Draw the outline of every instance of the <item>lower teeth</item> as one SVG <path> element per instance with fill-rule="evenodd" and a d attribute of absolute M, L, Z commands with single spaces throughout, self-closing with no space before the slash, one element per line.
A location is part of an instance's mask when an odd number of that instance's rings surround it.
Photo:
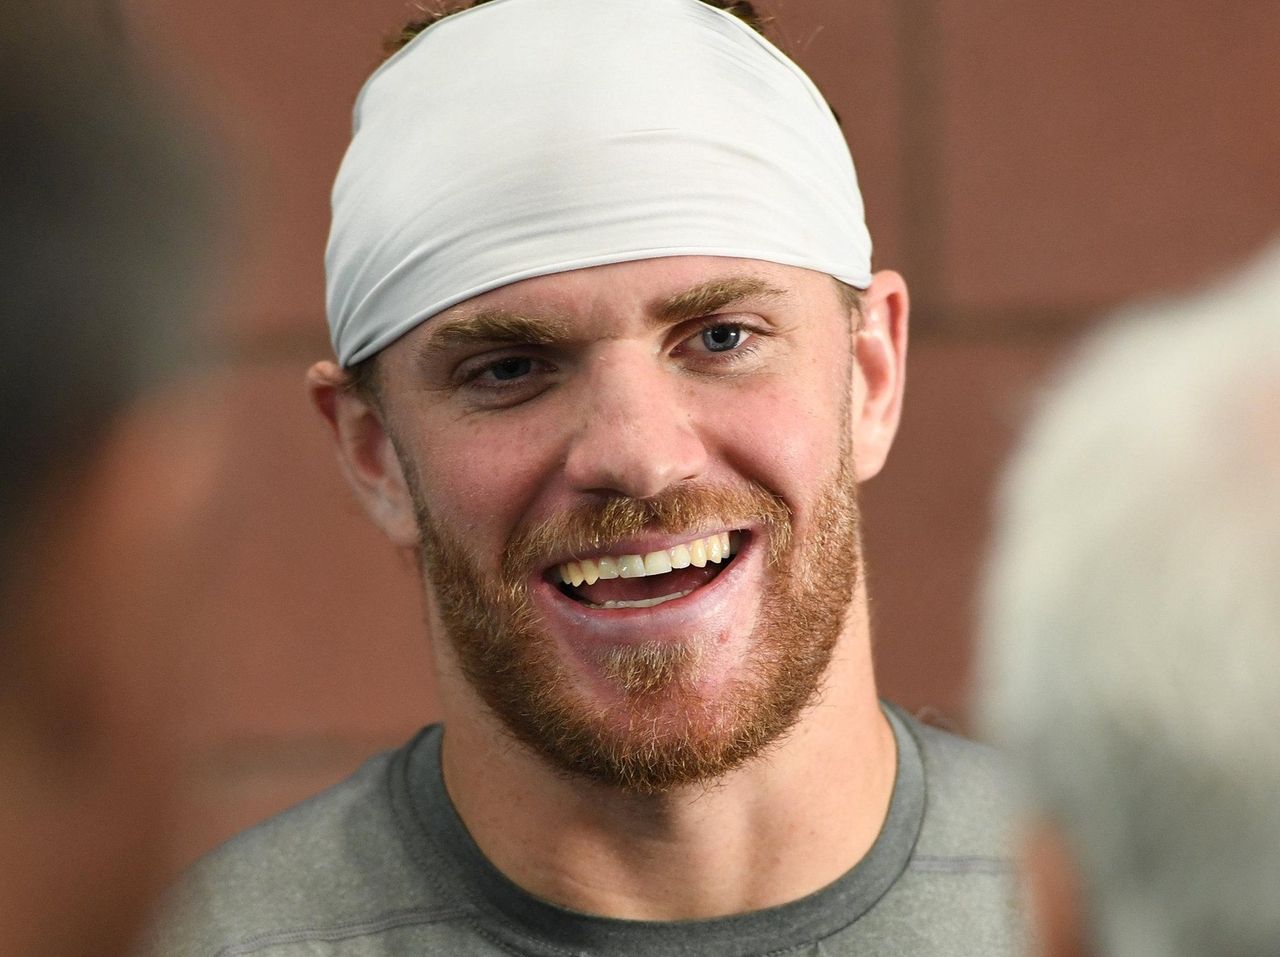
<path fill-rule="evenodd" d="M 632 601 L 612 600 L 597 604 L 588 602 L 584 602 L 588 608 L 599 609 L 642 608 L 655 606 L 666 602 L 684 597 L 691 593 L 693 589 L 652 598 Z"/>

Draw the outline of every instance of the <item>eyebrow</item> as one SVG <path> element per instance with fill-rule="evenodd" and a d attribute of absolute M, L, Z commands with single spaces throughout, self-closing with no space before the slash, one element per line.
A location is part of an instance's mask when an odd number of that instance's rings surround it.
<path fill-rule="evenodd" d="M 750 276 L 730 276 L 714 278 L 691 287 L 660 302 L 653 311 L 654 321 L 659 324 L 666 324 L 698 317 L 748 299 L 758 299 L 773 300 L 786 298 L 786 292 L 758 277 Z"/>
<path fill-rule="evenodd" d="M 416 351 L 419 360 L 426 360 L 454 348 L 475 344 L 504 343 L 534 345 L 553 345 L 570 339 L 573 334 L 570 322 L 561 316 L 534 316 L 505 309 L 493 308 L 439 321 L 439 325 Z M 660 301 L 653 309 L 649 320 L 652 325 L 667 325 L 704 315 L 746 299 L 777 299 L 786 297 L 786 292 L 754 276 L 730 276 L 710 279 Z"/>
<path fill-rule="evenodd" d="M 569 323 L 561 317 L 546 316 L 536 317 L 503 309 L 486 309 L 465 316 L 440 320 L 440 325 L 417 350 L 419 358 L 426 359 L 456 347 L 480 343 L 514 343 L 536 345 L 552 345 L 570 337 Z"/>

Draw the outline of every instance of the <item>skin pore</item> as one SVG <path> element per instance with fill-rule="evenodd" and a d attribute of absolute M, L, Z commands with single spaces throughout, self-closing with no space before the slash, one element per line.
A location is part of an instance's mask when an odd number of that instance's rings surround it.
<path fill-rule="evenodd" d="M 374 404 L 346 389 L 343 371 L 321 362 L 309 374 L 314 401 L 332 426 L 346 474 L 370 513 L 398 546 L 424 549 L 427 606 L 445 719 L 444 770 L 449 793 L 481 850 L 511 879 L 541 898 L 590 913 L 638 919 L 687 919 L 731 914 L 792 901 L 837 879 L 869 849 L 885 816 L 895 768 L 894 740 L 875 697 L 857 531 L 855 485 L 880 470 L 900 411 L 906 327 L 906 292 L 897 274 L 881 273 L 866 293 L 859 327 L 828 276 L 776 264 L 708 257 L 683 257 L 610 265 L 532 279 L 485 294 L 429 320 L 379 355 L 379 401 Z M 739 549 L 719 574 L 699 572 L 687 595 L 649 607 L 605 608 L 580 599 L 555 576 L 560 564 L 579 557 L 652 553 L 719 531 L 734 533 Z"/>

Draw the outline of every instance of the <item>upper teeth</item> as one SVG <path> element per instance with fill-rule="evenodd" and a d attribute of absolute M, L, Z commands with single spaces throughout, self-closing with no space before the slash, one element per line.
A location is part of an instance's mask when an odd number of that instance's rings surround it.
<path fill-rule="evenodd" d="M 703 567 L 709 562 L 718 563 L 730 557 L 738 548 L 738 533 L 721 532 L 716 534 L 677 545 L 671 548 L 648 553 L 611 556 L 606 555 L 569 562 L 559 566 L 559 574 L 562 582 L 576 586 L 614 578 L 634 578 L 662 574 L 688 566 Z"/>

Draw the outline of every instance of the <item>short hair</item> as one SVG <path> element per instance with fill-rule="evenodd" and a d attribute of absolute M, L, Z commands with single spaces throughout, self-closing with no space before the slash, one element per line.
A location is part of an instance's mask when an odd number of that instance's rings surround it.
<path fill-rule="evenodd" d="M 440 4 L 433 9 L 423 9 L 421 15 L 412 19 L 397 32 L 386 38 L 383 45 L 384 56 L 389 57 L 405 46 L 420 33 L 437 22 L 457 13 L 488 3 L 491 0 L 456 0 Z M 708 5 L 724 10 L 744 21 L 759 33 L 765 33 L 769 21 L 756 10 L 751 0 L 700 0 Z M 638 5 L 644 0 L 634 0 Z"/>
<path fill-rule="evenodd" d="M 1280 532 L 1280 252 L 1277 245 L 1246 273 L 1193 298 L 1129 310 L 1091 339 L 1050 395 L 1009 472 L 1001 495 L 997 539 L 986 590 L 977 710 L 988 735 L 1009 746 L 1026 770 L 1030 803 L 1059 827 L 1079 868 L 1087 914 L 1099 951 L 1114 957 L 1237 957 L 1278 953 L 1280 932 Z"/>

